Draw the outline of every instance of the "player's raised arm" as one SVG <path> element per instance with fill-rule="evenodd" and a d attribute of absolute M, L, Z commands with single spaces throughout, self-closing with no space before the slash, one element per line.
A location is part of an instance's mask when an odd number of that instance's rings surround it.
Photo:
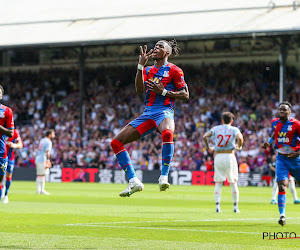
<path fill-rule="evenodd" d="M 144 67 L 146 64 L 151 55 L 153 50 L 151 49 L 147 54 L 147 47 L 148 46 L 144 45 L 144 49 L 141 45 L 140 47 L 140 51 L 139 62 L 137 67 L 137 71 L 135 79 L 135 84 L 136 92 L 140 94 L 144 92 L 145 88 L 144 84 L 144 80 L 143 75 Z"/>

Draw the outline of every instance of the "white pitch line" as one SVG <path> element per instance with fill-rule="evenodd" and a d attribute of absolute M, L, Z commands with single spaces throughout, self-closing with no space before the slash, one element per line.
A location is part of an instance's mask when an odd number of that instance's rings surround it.
<path fill-rule="evenodd" d="M 109 222 L 89 223 L 81 223 L 69 224 L 65 224 L 65 226 L 79 226 L 98 225 L 102 225 L 121 224 L 128 224 L 147 223 L 167 223 L 186 222 L 210 222 L 229 221 L 247 221 L 266 220 L 275 220 L 279 218 L 235 218 L 233 219 L 215 219 L 195 220 L 177 220 L 169 221 L 171 220 L 157 221 L 127 221 L 113 222 Z M 286 219 L 300 219 L 300 217 L 289 217 Z"/>
<path fill-rule="evenodd" d="M 101 225 L 85 225 L 83 226 L 94 227 L 102 227 L 117 228 L 136 229 L 151 230 L 155 230 L 180 231 L 197 232 L 206 232 L 223 233 L 227 233 L 252 234 L 260 234 L 262 233 L 253 232 L 249 232 L 231 231 L 222 231 L 208 230 L 204 230 L 198 229 L 200 230 L 194 229 L 181 229 L 167 228 L 163 228 L 145 227 L 137 227 L 119 226 Z M 77 225 L 75 226 L 79 226 L 81 225 Z"/>

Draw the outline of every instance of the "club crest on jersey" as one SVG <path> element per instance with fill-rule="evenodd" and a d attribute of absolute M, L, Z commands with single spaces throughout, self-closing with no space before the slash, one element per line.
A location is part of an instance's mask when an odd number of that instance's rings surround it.
<path fill-rule="evenodd" d="M 0 111 L 0 118 L 4 118 L 5 117 L 4 112 L 6 111 Z"/>
<path fill-rule="evenodd" d="M 288 125 L 288 126 L 287 130 L 290 131 L 292 131 L 292 125 Z"/>
<path fill-rule="evenodd" d="M 163 76 L 164 77 L 169 77 L 169 71 L 164 71 Z"/>

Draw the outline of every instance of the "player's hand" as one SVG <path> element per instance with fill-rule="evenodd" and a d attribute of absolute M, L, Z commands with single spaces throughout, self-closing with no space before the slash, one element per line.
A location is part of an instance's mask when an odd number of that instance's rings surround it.
<path fill-rule="evenodd" d="M 13 148 L 13 144 L 15 143 L 8 141 L 6 141 L 6 145 L 7 145 L 11 148 Z"/>
<path fill-rule="evenodd" d="M 299 154 L 298 152 L 293 152 L 291 153 L 290 153 L 286 156 L 289 158 L 295 159 L 296 158 L 300 155 Z"/>
<path fill-rule="evenodd" d="M 47 160 L 45 164 L 45 168 L 48 169 L 46 168 L 51 168 L 52 166 L 51 161 L 49 160 Z"/>
<path fill-rule="evenodd" d="M 151 79 L 147 79 L 149 80 L 144 82 L 146 82 L 146 85 L 150 91 L 152 91 L 158 94 L 162 94 L 162 93 L 164 89 L 164 88 L 163 84 L 159 81 L 158 83 L 154 83 Z"/>
<path fill-rule="evenodd" d="M 139 63 L 140 64 L 144 66 L 145 66 L 148 60 L 151 57 L 153 50 L 152 48 L 148 53 L 147 50 L 147 45 L 144 45 L 144 47 L 140 46 L 140 50 Z"/>
<path fill-rule="evenodd" d="M 262 146 L 262 148 L 266 149 L 267 148 L 271 145 L 270 144 L 269 142 L 265 142 Z"/>

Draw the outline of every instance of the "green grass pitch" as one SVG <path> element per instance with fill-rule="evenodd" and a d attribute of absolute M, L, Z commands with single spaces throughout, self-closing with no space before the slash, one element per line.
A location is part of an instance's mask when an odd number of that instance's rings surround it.
<path fill-rule="evenodd" d="M 270 205 L 272 188 L 268 187 L 240 187 L 240 201 L 239 206 L 241 213 L 234 215 L 230 187 L 223 187 L 221 207 L 223 213 L 219 214 L 215 213 L 213 186 L 172 186 L 167 192 L 159 192 L 158 185 L 146 184 L 143 192 L 134 194 L 129 198 L 122 198 L 117 195 L 127 186 L 123 184 L 73 183 L 46 183 L 46 190 L 51 192 L 51 196 L 35 195 L 35 182 L 23 182 L 13 181 L 10 192 L 10 204 L 0 203 L 1 219 L 0 236 L 0 249 L 252 249 L 265 249 L 300 248 L 300 238 L 275 240 L 263 239 L 263 232 L 294 232 L 300 237 L 300 205 L 294 205 L 289 190 L 287 192 L 287 224 L 284 228 L 277 224 L 279 216 L 277 205 Z"/>

